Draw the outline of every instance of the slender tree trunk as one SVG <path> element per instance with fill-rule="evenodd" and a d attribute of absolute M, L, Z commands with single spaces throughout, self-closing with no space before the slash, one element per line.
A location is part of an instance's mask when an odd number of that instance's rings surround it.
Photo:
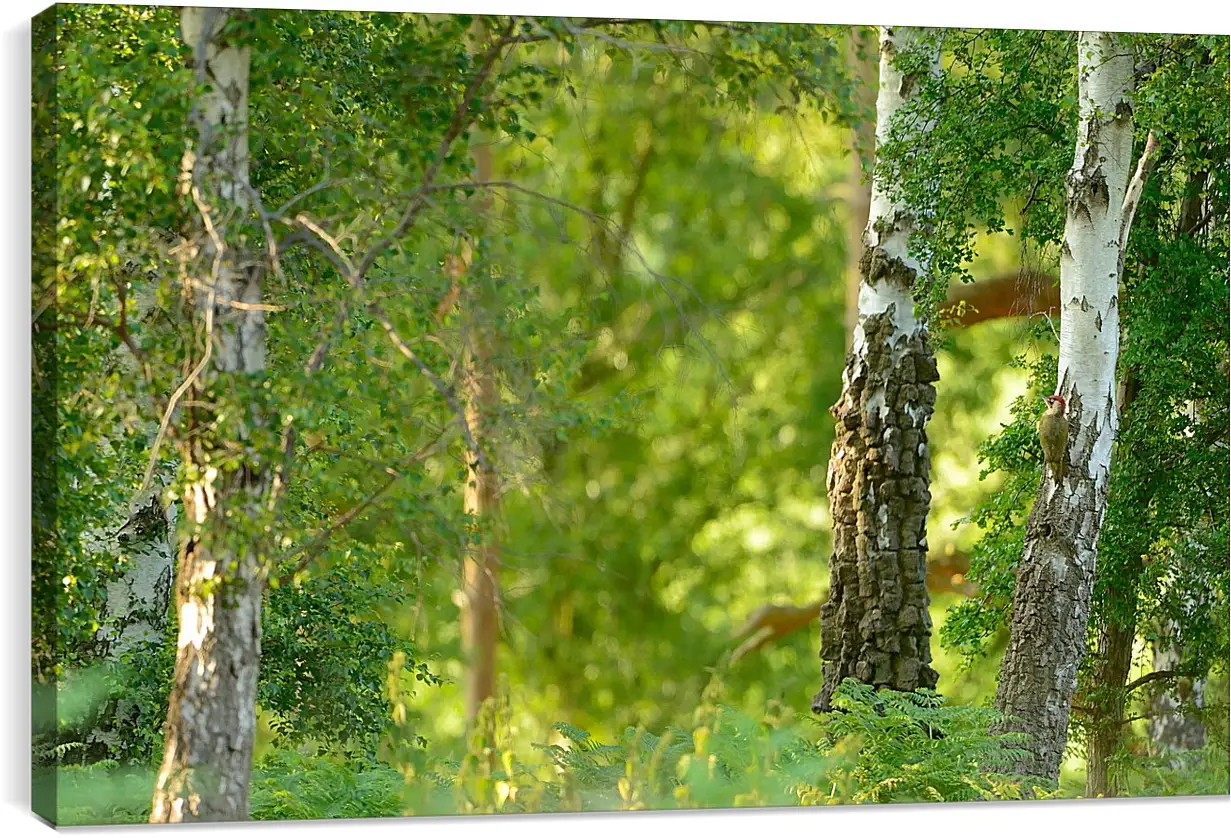
<path fill-rule="evenodd" d="M 474 519 L 475 542 L 469 545 L 463 560 L 462 642 L 467 664 L 466 675 L 466 710 L 468 719 L 475 720 L 484 701 L 494 695 L 496 675 L 496 651 L 499 638 L 499 590 L 500 542 L 493 531 L 499 511 L 498 481 L 495 473 L 472 458 L 467 469 L 467 484 L 464 491 L 464 511 Z M 480 336 L 475 336 L 466 367 L 466 417 L 477 442 L 486 451 L 491 450 L 488 440 L 494 410 L 498 403 L 498 391 L 490 367 L 490 360 Z"/>
<path fill-rule="evenodd" d="M 1089 798 L 1120 796 L 1124 787 L 1110 771 L 1111 759 L 1122 740 L 1124 712 L 1127 696 L 1124 688 L 1131 668 L 1133 646 L 1136 634 L 1136 620 L 1125 623 L 1111 622 L 1101 632 L 1096 653 L 1098 658 L 1094 676 L 1095 686 L 1092 692 L 1096 713 L 1091 720 L 1087 748 L 1087 776 L 1085 796 Z"/>
<path fill-rule="evenodd" d="M 472 539 L 463 557 L 462 582 L 461 637 L 466 665 L 465 684 L 466 717 L 473 724 L 485 701 L 495 694 L 497 645 L 499 640 L 499 572 L 501 548 L 496 532 L 500 510 L 498 478 L 489 455 L 484 463 L 472 454 L 469 458 L 463 496 L 464 512 L 473 519 Z M 486 453 L 491 451 L 492 429 L 500 400 L 486 332 L 489 327 L 483 323 L 477 294 L 465 295 L 465 355 L 463 367 L 466 419 L 476 442 Z M 492 150 L 487 137 L 476 131 L 472 148 L 477 181 L 492 180 Z M 484 196 L 475 203 L 481 212 L 490 208 L 490 199 Z M 484 33 L 480 28 L 476 35 L 481 37 Z"/>
<path fill-rule="evenodd" d="M 1115 570 L 1115 578 L 1124 581 L 1123 585 L 1109 586 L 1103 608 L 1106 617 L 1099 627 L 1093 670 L 1085 700 L 1090 709 L 1087 743 L 1087 776 L 1085 796 L 1089 798 L 1120 796 L 1124 790 L 1123 784 L 1111 771 L 1111 761 L 1123 738 L 1125 711 L 1129 696 L 1125 689 L 1132 664 L 1132 655 L 1137 629 L 1138 587 L 1135 581 L 1143 569 L 1145 553 L 1149 550 L 1152 530 L 1143 528 L 1130 534 L 1120 534 L 1117 558 L 1122 566 Z M 1119 405 L 1127 423 L 1132 421 L 1131 407 L 1140 388 L 1136 370 L 1130 367 L 1124 375 L 1119 394 Z M 1147 509 L 1153 497 L 1152 488 L 1146 483 L 1143 491 L 1130 500 L 1139 508 Z M 1133 454 L 1121 448 L 1121 454 Z"/>
<path fill-rule="evenodd" d="M 191 433 L 184 434 L 183 453 L 191 481 L 183 496 L 189 533 L 180 561 L 176 593 L 179 628 L 178 651 L 166 727 L 164 756 L 154 795 L 151 822 L 247 819 L 249 778 L 256 725 L 255 707 L 260 648 L 260 618 L 265 572 L 256 535 L 276 482 L 255 456 L 245 454 L 236 467 L 221 470 L 214 464 L 225 457 L 208 408 L 194 406 L 188 413 Z M 186 154 L 184 187 L 191 189 L 205 219 L 195 237 L 197 256 L 188 266 L 197 318 L 204 328 L 206 348 L 192 392 L 195 405 L 208 404 L 211 385 L 217 392 L 263 373 L 265 366 L 265 327 L 261 309 L 260 272 L 227 247 L 227 222 L 243 214 L 248 202 L 247 106 L 249 50 L 226 42 L 221 30 L 231 12 L 221 9 L 184 8 L 181 19 L 183 36 L 195 53 L 198 82 L 209 84 L 193 111 L 199 137 L 196 151 Z M 247 415 L 232 422 L 241 429 L 263 423 L 259 407 L 248 404 Z"/>
<path fill-rule="evenodd" d="M 812 702 L 814 711 L 830 711 L 832 694 L 844 678 L 853 677 L 868 684 L 902 690 L 936 687 L 937 673 L 930 667 L 930 622 L 926 584 L 926 522 L 930 500 L 926 424 L 933 410 L 937 370 L 924 323 L 915 316 L 912 286 L 922 268 L 908 251 L 908 240 L 917 223 L 905 207 L 890 200 L 883 183 L 873 179 L 870 215 L 861 260 L 857 323 L 844 374 L 842 397 L 832 410 L 837 423 L 828 476 L 828 491 L 834 523 L 834 549 L 830 564 L 830 594 L 822 610 L 823 686 Z M 901 50 L 920 46 L 920 30 L 884 27 L 880 35 L 880 83 L 877 104 L 877 143 L 886 140 L 891 120 L 918 90 L 918 79 L 904 76 L 893 62 Z M 930 48 L 933 72 L 939 69 L 939 48 Z"/>
<path fill-rule="evenodd" d="M 1065 397 L 1070 425 L 1068 463 L 1062 482 L 1044 478 L 1028 522 L 1024 552 L 1014 594 L 1010 643 L 1002 666 L 996 704 L 1007 718 L 1001 728 L 1030 734 L 1029 755 L 1011 767 L 1017 772 L 1057 780 L 1065 745 L 1072 698 L 1084 653 L 1099 534 L 1105 512 L 1112 451 L 1118 420 L 1115 373 L 1119 347 L 1118 285 L 1130 213 L 1126 213 L 1133 138 L 1131 91 L 1135 63 L 1130 52 L 1112 33 L 1082 32 L 1078 39 L 1080 121 L 1074 163 L 1067 178 L 1067 217 L 1061 257 L 1061 333 L 1057 392 Z"/>

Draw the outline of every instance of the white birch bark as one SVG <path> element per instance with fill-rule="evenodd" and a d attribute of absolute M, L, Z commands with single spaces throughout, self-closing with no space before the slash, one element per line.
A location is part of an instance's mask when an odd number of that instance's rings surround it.
<path fill-rule="evenodd" d="M 1063 480 L 1044 479 L 1030 517 L 1014 597 L 1010 644 L 1001 670 L 996 707 L 1009 718 L 1002 728 L 1031 734 L 1030 757 L 1014 766 L 1020 772 L 1056 780 L 1063 755 L 1071 703 L 1084 653 L 1099 534 L 1105 513 L 1112 452 L 1118 425 L 1116 371 L 1119 349 L 1118 284 L 1134 201 L 1127 199 L 1133 152 L 1132 88 L 1135 63 L 1130 51 L 1112 33 L 1082 32 L 1078 39 L 1079 128 L 1073 165 L 1067 177 L 1065 234 L 1061 254 L 1061 329 L 1057 393 L 1065 397 L 1070 424 L 1068 462 Z"/>
<path fill-rule="evenodd" d="M 248 814 L 248 792 L 256 725 L 256 697 L 260 650 L 260 624 L 265 568 L 243 525 L 261 514 L 269 497 L 270 475 L 257 458 L 247 455 L 238 467 L 221 474 L 209 460 L 218 444 L 214 429 L 196 428 L 197 433 L 184 445 L 184 457 L 200 477 L 184 491 L 187 535 L 177 578 L 178 647 L 174 681 L 168 709 L 163 762 L 157 779 L 150 822 L 246 820 Z M 212 381 L 217 388 L 236 377 L 263 371 L 265 358 L 265 327 L 261 309 L 230 304 L 261 302 L 260 271 L 230 249 L 227 228 L 248 205 L 247 112 L 249 50 L 227 42 L 223 33 L 229 10 L 186 8 L 182 11 L 182 35 L 195 52 L 198 82 L 210 83 L 193 110 L 198 134 L 197 150 L 186 155 L 184 179 L 203 217 L 194 238 L 197 254 L 187 267 L 195 288 L 198 324 L 204 328 L 209 356 L 200 360 L 194 400 L 208 400 Z M 251 405 L 242 420 L 226 425 L 242 435 L 245 422 L 262 421 Z"/>
<path fill-rule="evenodd" d="M 933 410 L 937 370 L 924 323 L 916 316 L 913 287 L 923 268 L 908 247 L 919 221 L 879 177 L 873 179 L 869 220 L 863 239 L 855 329 L 843 376 L 843 394 L 832 410 L 837 423 L 828 476 L 828 492 L 834 523 L 834 550 L 830 563 L 830 593 L 821 613 L 823 685 L 813 700 L 813 711 L 830 711 L 832 695 L 843 679 L 852 677 L 873 686 L 904 690 L 936 687 L 937 673 L 930 667 L 930 622 L 926 584 L 926 523 L 930 501 L 926 424 Z M 930 73 L 939 73 L 939 46 L 928 41 L 925 30 L 883 26 L 880 35 L 880 82 L 877 100 L 876 143 L 884 145 L 900 112 L 918 94 L 920 77 L 904 74 L 894 61 L 906 50 L 929 49 Z M 920 134 L 930 128 L 922 124 L 913 129 Z"/>
<path fill-rule="evenodd" d="M 1206 741 L 1206 727 L 1192 711 L 1204 708 L 1206 681 L 1201 678 L 1184 678 L 1158 691 L 1150 709 L 1154 715 L 1149 719 L 1148 730 L 1157 754 L 1168 757 L 1172 767 L 1178 769 L 1182 767 L 1181 753 L 1202 748 Z M 1174 624 L 1168 623 L 1162 636 L 1154 641 L 1152 653 L 1153 669 L 1160 672 L 1178 670 L 1183 663 L 1183 650 L 1172 637 Z"/>
<path fill-rule="evenodd" d="M 104 665 L 112 665 L 126 654 L 140 654 L 141 650 L 159 642 L 168 619 L 174 570 L 174 541 L 175 511 L 173 504 L 165 504 L 162 495 L 165 487 L 160 481 L 150 489 L 139 494 L 133 501 L 131 512 L 123 525 L 106 543 L 107 550 L 118 555 L 120 576 L 108 582 L 104 621 L 96 636 Z M 136 719 L 136 709 L 130 700 L 122 696 L 106 705 L 86 741 L 88 748 L 100 757 L 110 757 L 120 753 Z"/>
<path fill-rule="evenodd" d="M 174 567 L 175 509 L 174 504 L 165 504 L 162 495 L 165 488 L 160 481 L 136 497 L 127 520 L 113 537 L 121 559 L 122 576 L 107 584 L 106 615 L 116 619 L 99 630 L 99 640 L 107 645 L 106 657 L 118 657 L 145 643 L 158 640 L 166 622 Z"/>

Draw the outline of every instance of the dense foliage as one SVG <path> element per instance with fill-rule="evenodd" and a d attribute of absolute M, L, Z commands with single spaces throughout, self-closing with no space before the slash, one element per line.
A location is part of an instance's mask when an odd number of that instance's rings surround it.
<path fill-rule="evenodd" d="M 230 223 L 239 243 L 268 262 L 264 293 L 269 358 L 261 377 L 213 394 L 208 416 L 223 470 L 251 455 L 293 463 L 280 508 L 252 527 L 267 569 L 251 813 L 257 819 L 1000 799 L 1075 793 L 998 772 L 1021 741 L 989 734 L 991 691 L 1030 499 L 1039 480 L 1036 397 L 1055 376 L 1054 330 L 1041 320 L 936 332 L 941 379 L 934 423 L 931 542 L 935 620 L 952 604 L 936 656 L 941 693 L 880 694 L 849 680 L 826 718 L 802 716 L 820 675 L 811 627 L 733 661 L 739 627 L 759 606 L 821 598 L 832 535 L 824 482 L 843 365 L 849 183 L 848 134 L 859 113 L 846 29 L 795 25 L 614 21 L 254 10 L 233 15 L 226 35 L 250 47 L 251 213 Z M 36 733 L 36 762 L 58 767 L 62 822 L 135 822 L 147 817 L 175 655 L 176 627 L 117 658 L 106 655 L 107 591 L 132 565 L 115 536 L 148 475 L 172 507 L 196 476 L 184 455 L 199 432 L 172 398 L 201 353 L 184 284 L 183 237 L 199 215 L 179 184 L 196 90 L 176 8 L 59 5 L 37 30 L 36 82 L 55 86 L 35 174 L 55 196 L 36 232 L 53 257 L 35 261 L 36 385 L 46 396 L 34 428 L 50 458 L 36 478 L 34 676 L 58 690 L 58 717 Z M 1138 215 L 1125 268 L 1122 378 L 1131 381 L 1102 543 L 1090 646 L 1110 622 L 1183 648 L 1182 668 L 1139 691 L 1139 716 L 1158 690 L 1205 683 L 1203 706 L 1181 705 L 1211 728 L 1207 746 L 1178 756 L 1151 753 L 1118 762 L 1136 794 L 1227 791 L 1227 756 L 1217 719 L 1226 702 L 1228 238 L 1227 38 L 1141 36 L 1138 129 L 1157 132 L 1164 149 Z M 927 218 L 921 309 L 933 315 L 949 283 L 1018 265 L 1052 269 L 1076 121 L 1072 32 L 943 32 L 945 71 L 920 99 L 928 143 L 882 148 L 879 168 Z M 464 719 L 458 566 L 477 540 L 496 536 L 501 548 L 499 688 L 476 724 Z M 499 383 L 483 449 L 502 477 L 501 517 L 489 522 L 462 513 L 470 445 L 457 401 L 478 333 Z M 85 741 L 118 700 L 135 721 L 105 755 Z M 1103 700 L 1086 672 L 1088 708 L 1071 733 L 1081 747 Z M 490 150 L 492 174 L 482 183 L 474 156 Z M 1124 746 L 1146 752 L 1140 719 Z M 251 403 L 274 421 L 245 425 Z"/>

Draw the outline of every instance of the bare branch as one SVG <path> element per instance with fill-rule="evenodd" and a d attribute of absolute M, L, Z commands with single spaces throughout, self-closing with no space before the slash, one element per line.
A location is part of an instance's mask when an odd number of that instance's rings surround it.
<path fill-rule="evenodd" d="M 1058 283 L 1055 277 L 1047 273 L 1023 270 L 1010 272 L 984 280 L 956 285 L 951 288 L 941 309 L 941 313 L 960 311 L 956 319 L 958 325 L 965 327 L 988 320 L 1009 317 L 1041 315 L 1059 311 L 1060 303 Z"/>
<path fill-rule="evenodd" d="M 1130 692 L 1153 681 L 1183 677 L 1182 673 L 1170 670 L 1159 670 L 1147 674 L 1125 685 L 1125 692 Z"/>
<path fill-rule="evenodd" d="M 345 269 L 345 276 L 350 277 L 355 275 L 354 266 L 337 241 L 322 228 L 302 213 L 295 217 L 295 222 L 313 233 L 332 250 L 341 266 Z"/>
<path fill-rule="evenodd" d="M 1140 159 L 1134 176 L 1127 189 L 1122 208 L 1122 218 L 1119 236 L 1119 244 L 1121 251 L 1125 249 L 1136 210 L 1148 176 L 1157 156 L 1159 144 L 1152 129 L 1148 134 L 1144 151 Z"/>
<path fill-rule="evenodd" d="M 821 609 L 825 598 L 823 596 L 814 602 L 804 606 L 791 606 L 767 605 L 759 607 L 733 635 L 740 636 L 751 633 L 751 636 L 732 652 L 729 662 L 734 663 L 750 653 L 762 647 L 771 641 L 805 627 L 820 616 Z"/>

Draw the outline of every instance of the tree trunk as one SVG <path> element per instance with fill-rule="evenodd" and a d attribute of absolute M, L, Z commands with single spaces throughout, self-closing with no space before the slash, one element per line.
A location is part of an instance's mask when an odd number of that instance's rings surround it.
<path fill-rule="evenodd" d="M 1085 796 L 1089 798 L 1120 796 L 1124 790 L 1123 783 L 1110 772 L 1111 761 L 1123 737 L 1125 710 L 1129 695 L 1125 688 L 1132 663 L 1133 646 L 1136 636 L 1139 593 L 1137 581 L 1144 566 L 1144 557 L 1149 550 L 1153 531 L 1144 526 L 1130 534 L 1121 533 L 1116 553 L 1110 554 L 1121 566 L 1113 569 L 1120 584 L 1109 586 L 1104 596 L 1104 621 L 1099 627 L 1094 670 L 1085 700 L 1090 710 L 1087 739 L 1087 778 Z M 1124 374 L 1119 391 L 1119 406 L 1126 424 L 1132 421 L 1132 408 L 1141 387 L 1136 368 L 1130 366 Z M 1149 507 L 1154 497 L 1152 485 L 1145 484 L 1134 497 L 1126 499 L 1142 510 Z M 1132 457 L 1137 453 L 1120 447 L 1120 454 Z"/>
<path fill-rule="evenodd" d="M 500 399 L 488 345 L 487 325 L 482 322 L 481 308 L 474 293 L 466 297 L 467 305 L 462 314 L 466 321 L 463 371 L 466 420 L 476 443 L 488 454 L 482 463 L 473 451 L 469 454 L 463 498 L 464 513 L 472 518 L 472 539 L 463 557 L 462 578 L 461 636 L 465 664 L 465 695 L 466 719 L 473 724 L 485 701 L 495 694 L 497 645 L 499 638 L 499 588 L 500 544 L 495 531 L 499 515 L 498 476 L 490 459 L 492 430 Z M 492 152 L 489 138 L 477 130 L 473 135 L 472 152 L 478 182 L 492 180 Z M 490 208 L 490 200 L 485 193 L 475 203 L 481 212 Z M 481 25 L 474 31 L 477 38 L 486 35 Z"/>
<path fill-rule="evenodd" d="M 822 610 L 823 685 L 813 701 L 814 712 L 830 711 L 833 692 L 849 676 L 874 686 L 905 690 L 936 687 L 937 673 L 930 667 L 930 622 L 926 584 L 926 522 L 930 500 L 928 453 L 925 428 L 933 409 L 937 369 L 924 324 L 915 316 L 912 286 L 921 268 L 908 251 L 908 240 L 917 223 L 904 206 L 891 201 L 883 184 L 874 178 L 870 213 L 861 260 L 857 323 L 843 378 L 843 394 L 832 410 L 837 423 L 828 476 L 828 490 L 834 525 L 834 549 L 830 564 L 830 595 Z M 919 45 L 920 30 L 884 27 L 880 37 L 880 83 L 877 104 L 877 143 L 885 142 L 893 116 L 917 93 L 917 79 L 904 76 L 893 62 L 900 51 Z M 939 49 L 930 49 L 933 72 L 939 69 Z"/>
<path fill-rule="evenodd" d="M 500 543 L 493 531 L 499 511 L 498 480 L 490 464 L 485 466 L 470 455 L 467 470 L 467 483 L 463 492 L 464 512 L 473 518 L 474 541 L 468 545 L 463 560 L 462 642 L 466 665 L 466 717 L 473 722 L 484 702 L 495 694 L 496 648 L 499 639 L 498 576 L 500 561 Z M 477 443 L 487 451 L 491 451 L 488 432 L 498 400 L 498 391 L 481 335 L 472 335 L 473 345 L 466 363 L 466 418 Z"/>
<path fill-rule="evenodd" d="M 1182 752 L 1202 748 L 1206 741 L 1205 724 L 1184 710 L 1204 707 L 1205 680 L 1198 678 L 1179 678 L 1165 689 L 1160 689 L 1152 703 L 1152 715 L 1148 728 L 1156 753 L 1160 755 L 1174 756 Z M 1168 625 L 1166 630 L 1153 644 L 1153 666 L 1155 671 L 1176 671 L 1181 668 L 1183 659 L 1182 648 L 1172 639 L 1173 627 Z M 1179 760 L 1172 760 L 1172 767 L 1180 768 Z"/>
<path fill-rule="evenodd" d="M 95 639 L 100 658 L 105 666 L 113 665 L 125 654 L 140 654 L 142 650 L 160 642 L 168 620 L 174 571 L 174 504 L 164 506 L 162 498 L 163 484 L 159 482 L 137 496 L 127 520 L 109 542 L 118 549 L 120 575 L 106 584 L 105 625 L 97 631 Z M 129 733 L 138 721 L 133 703 L 123 696 L 102 705 L 92 730 L 85 737 L 88 761 L 129 756 L 124 745 L 132 739 Z"/>
<path fill-rule="evenodd" d="M 173 504 L 164 505 L 162 497 L 163 485 L 159 482 L 137 496 L 129 517 L 114 536 L 123 560 L 124 573 L 121 577 L 107 584 L 106 616 L 115 618 L 114 623 L 99 630 L 97 639 L 104 647 L 103 657 L 115 658 L 140 645 L 158 639 L 166 623 L 174 568 L 175 513 Z"/>
<path fill-rule="evenodd" d="M 1110 622 L 1101 634 L 1097 651 L 1098 660 L 1094 677 L 1093 703 L 1096 713 L 1090 723 L 1087 747 L 1087 777 L 1085 794 L 1087 798 L 1120 796 L 1124 790 L 1122 784 L 1109 772 L 1111 759 L 1120 743 L 1124 727 L 1123 722 L 1127 696 L 1125 685 L 1131 668 L 1136 620 L 1124 623 Z"/>
<path fill-rule="evenodd" d="M 860 265 L 864 248 L 863 234 L 868 222 L 871 202 L 871 177 L 875 161 L 875 110 L 877 91 L 876 64 L 871 60 L 875 44 L 868 29 L 853 27 L 848 50 L 848 59 L 853 67 L 857 85 L 857 99 L 861 117 L 853 133 L 848 179 L 850 194 L 848 201 L 850 216 L 847 231 L 847 251 L 845 323 L 846 349 L 850 351 L 855 329 L 858 323 L 858 294 L 861 283 Z"/>
<path fill-rule="evenodd" d="M 190 531 L 180 561 L 176 593 L 179 628 L 177 658 L 166 728 L 164 757 L 157 781 L 150 822 L 246 820 L 249 780 L 256 724 L 255 707 L 260 649 L 260 619 L 265 570 L 254 532 L 270 504 L 271 479 L 255 455 L 245 454 L 235 468 L 219 469 L 214 465 L 228 455 L 217 436 L 218 417 L 208 411 L 209 395 L 265 371 L 265 327 L 261 308 L 260 272 L 227 246 L 227 219 L 242 215 L 248 204 L 247 105 L 249 50 L 226 42 L 221 33 L 229 10 L 184 8 L 181 19 L 184 39 L 194 49 L 198 83 L 209 83 L 193 111 L 199 138 L 195 153 L 186 153 L 183 186 L 191 190 L 209 224 L 197 226 L 195 259 L 186 267 L 194 280 L 195 314 L 203 326 L 206 353 L 199 363 L 183 454 L 191 480 L 184 493 L 185 519 Z M 263 422 L 259 408 L 250 403 L 242 420 L 231 420 L 241 428 Z"/>
<path fill-rule="evenodd" d="M 1070 425 L 1068 463 L 1063 480 L 1043 479 L 1027 525 L 1025 545 L 1014 594 L 1010 643 L 1002 666 L 996 704 L 1006 718 L 1001 728 L 1030 734 L 1029 756 L 1011 766 L 1016 772 L 1057 780 L 1066 740 L 1071 702 L 1084 652 L 1099 533 L 1105 512 L 1112 451 L 1118 420 L 1115 373 L 1119 347 L 1118 285 L 1129 218 L 1125 211 L 1133 141 L 1132 109 L 1129 101 L 1134 69 L 1133 57 L 1112 33 L 1082 32 L 1078 39 L 1080 121 L 1074 163 L 1067 178 L 1067 217 L 1061 257 L 1061 335 L 1057 392 L 1066 398 Z"/>

